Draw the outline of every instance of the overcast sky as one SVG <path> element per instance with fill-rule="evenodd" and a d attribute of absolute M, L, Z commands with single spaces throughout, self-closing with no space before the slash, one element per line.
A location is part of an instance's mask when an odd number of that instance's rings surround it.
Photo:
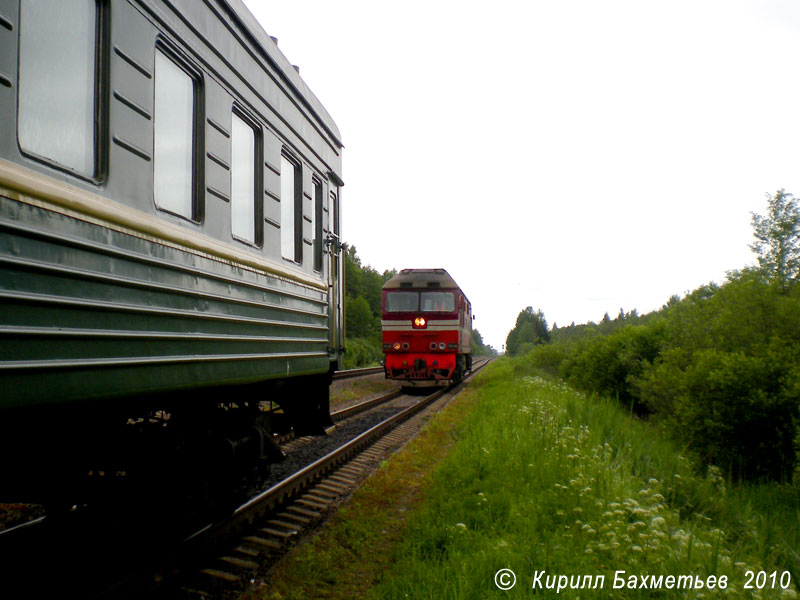
<path fill-rule="evenodd" d="M 723 282 L 726 271 L 752 264 L 750 211 L 765 212 L 765 194 L 781 188 L 800 194 L 800 3 L 791 0 L 651 1 L 450 1 L 244 0 L 331 114 L 344 139 L 343 236 L 374 269 L 446 267 L 470 298 L 483 338 L 499 350 L 520 311 L 529 305 L 542 310 L 551 326 L 592 321 L 635 308 L 643 314 L 709 281 Z"/>

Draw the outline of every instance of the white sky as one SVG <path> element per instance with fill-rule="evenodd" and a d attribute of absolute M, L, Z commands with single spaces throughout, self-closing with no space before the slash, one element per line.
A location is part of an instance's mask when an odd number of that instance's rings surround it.
<path fill-rule="evenodd" d="M 606 311 L 614 318 L 621 308 L 646 313 L 708 281 L 722 282 L 726 271 L 752 263 L 750 211 L 765 212 L 765 194 L 781 188 L 800 194 L 800 3 L 790 0 L 645 0 L 417 1 L 393 3 L 364 0 L 244 0 L 337 122 L 344 142 L 343 236 L 374 269 L 446 267 L 470 298 L 483 339 L 499 350 L 520 311 L 529 305 L 542 310 L 551 326 L 600 320 Z"/>

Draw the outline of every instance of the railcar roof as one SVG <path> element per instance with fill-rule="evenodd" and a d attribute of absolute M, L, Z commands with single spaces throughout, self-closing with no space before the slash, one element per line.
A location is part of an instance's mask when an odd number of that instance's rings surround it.
<path fill-rule="evenodd" d="M 460 289 L 456 282 L 445 269 L 405 269 L 401 271 L 384 284 L 383 289 L 408 288 L 439 288 Z"/>
<path fill-rule="evenodd" d="M 279 49 L 276 43 L 267 33 L 242 0 L 224 0 L 260 46 L 268 57 L 278 68 L 288 82 L 302 99 L 306 102 L 307 106 L 338 144 L 342 148 L 341 136 L 337 126 L 328 112 L 302 79 L 291 63 Z"/>

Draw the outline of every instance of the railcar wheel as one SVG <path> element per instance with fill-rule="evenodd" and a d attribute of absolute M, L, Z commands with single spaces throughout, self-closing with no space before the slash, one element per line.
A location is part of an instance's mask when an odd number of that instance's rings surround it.
<path fill-rule="evenodd" d="M 458 382 L 462 380 L 466 372 L 467 368 L 467 360 L 465 355 L 456 355 L 456 366 L 454 371 L 453 380 L 454 382 Z"/>

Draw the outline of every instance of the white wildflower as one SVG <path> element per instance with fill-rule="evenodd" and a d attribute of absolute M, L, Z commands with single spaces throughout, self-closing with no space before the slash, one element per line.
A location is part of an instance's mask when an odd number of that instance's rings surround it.
<path fill-rule="evenodd" d="M 655 529 L 662 530 L 666 528 L 666 520 L 662 517 L 654 517 L 651 521 L 651 527 Z"/>

